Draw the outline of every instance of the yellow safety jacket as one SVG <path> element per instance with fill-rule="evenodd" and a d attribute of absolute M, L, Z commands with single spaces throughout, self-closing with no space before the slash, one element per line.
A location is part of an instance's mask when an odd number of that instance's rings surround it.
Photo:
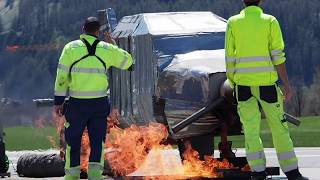
<path fill-rule="evenodd" d="M 64 48 L 58 64 L 57 73 L 55 84 L 55 96 L 69 96 L 82 99 L 98 98 L 107 96 L 108 85 L 107 76 L 107 70 L 112 66 L 122 69 L 128 69 L 133 64 L 133 60 L 130 54 L 114 45 L 102 41 L 98 41 L 96 37 L 91 35 L 82 34 L 79 40 L 73 41 L 67 44 Z M 92 46 L 91 51 L 93 52 L 88 52 L 87 46 Z"/>
<path fill-rule="evenodd" d="M 264 14 L 262 8 L 255 6 L 250 6 L 241 11 L 241 13 L 232 17 L 228 21 L 226 34 L 225 47 L 226 57 L 227 77 L 232 84 L 247 86 L 266 86 L 274 84 L 278 79 L 278 75 L 274 66 L 285 62 L 284 43 L 280 27 L 276 18 L 270 15 Z"/>

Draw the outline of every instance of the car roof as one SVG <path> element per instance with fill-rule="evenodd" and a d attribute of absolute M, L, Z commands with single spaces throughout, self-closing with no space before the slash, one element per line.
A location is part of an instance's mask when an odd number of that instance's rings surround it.
<path fill-rule="evenodd" d="M 225 32 L 226 26 L 226 20 L 218 16 L 211 12 L 207 12 L 173 12 L 151 13 L 144 13 L 130 16 L 126 16 L 121 19 L 113 34 L 117 37 L 135 36 L 147 34 L 156 35 L 169 35 L 190 34 L 194 34 L 206 32 Z"/>

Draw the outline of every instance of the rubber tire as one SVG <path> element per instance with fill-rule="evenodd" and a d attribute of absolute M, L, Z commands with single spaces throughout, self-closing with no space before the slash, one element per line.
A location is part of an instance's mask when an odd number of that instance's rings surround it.
<path fill-rule="evenodd" d="M 64 161 L 61 160 L 58 154 L 24 154 L 18 159 L 17 166 L 17 172 L 20 177 L 45 178 L 43 177 L 60 177 L 64 176 Z"/>

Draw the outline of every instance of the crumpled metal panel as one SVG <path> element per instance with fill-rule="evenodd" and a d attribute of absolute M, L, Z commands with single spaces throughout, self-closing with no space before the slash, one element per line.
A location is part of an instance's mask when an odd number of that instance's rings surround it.
<path fill-rule="evenodd" d="M 119 109 L 123 118 L 121 122 L 122 126 L 126 127 L 132 124 L 138 124 L 143 125 L 155 120 L 154 113 L 154 99 L 160 98 L 165 99 L 165 112 L 167 117 L 167 121 L 170 127 L 182 120 L 214 100 L 219 96 L 220 86 L 226 78 L 225 74 L 224 51 L 224 32 L 226 25 L 223 19 L 218 17 L 210 12 L 185 12 L 181 13 L 148 13 L 124 17 L 119 23 L 112 35 L 116 38 L 120 47 L 130 52 L 135 60 L 135 70 L 131 72 L 113 69 L 110 74 L 111 100 L 113 108 Z M 212 132 L 219 124 L 219 119 L 210 113 L 174 136 L 180 138 L 188 136 L 199 135 Z M 161 29 L 157 24 L 162 24 Z"/>
<path fill-rule="evenodd" d="M 211 74 L 213 82 L 217 81 L 221 83 L 220 77 L 218 73 L 224 73 L 226 69 L 224 61 L 224 50 L 205 50 L 203 51 L 194 51 L 190 53 L 180 55 L 176 55 L 168 66 L 160 73 L 159 82 L 159 88 L 161 97 L 164 98 L 174 99 L 187 100 L 194 102 L 201 102 L 206 104 L 213 101 L 215 97 L 209 97 L 212 93 L 217 94 L 211 91 L 220 91 L 220 84 L 216 84 L 218 88 L 214 87 L 210 87 L 209 80 Z M 223 76 L 223 82 L 225 79 Z"/>
<path fill-rule="evenodd" d="M 111 99 L 112 107 L 120 110 L 122 118 L 121 125 L 123 127 L 127 127 L 133 124 L 143 125 L 148 123 L 154 120 L 153 114 L 153 110 L 152 97 L 154 95 L 155 79 L 154 74 L 156 73 L 155 69 L 157 69 L 155 64 L 153 51 L 151 37 L 150 35 L 142 35 L 140 36 L 135 36 L 123 37 L 117 38 L 119 46 L 124 49 L 130 52 L 134 58 L 135 62 L 135 67 L 134 71 L 130 72 L 125 71 L 113 68 L 111 78 Z"/>

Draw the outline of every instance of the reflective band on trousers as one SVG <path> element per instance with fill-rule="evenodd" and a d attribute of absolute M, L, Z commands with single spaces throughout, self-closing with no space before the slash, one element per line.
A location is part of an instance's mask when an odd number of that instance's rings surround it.
<path fill-rule="evenodd" d="M 89 170 L 103 170 L 103 166 L 101 164 L 95 163 L 89 163 Z"/>
<path fill-rule="evenodd" d="M 296 163 L 282 167 L 283 172 L 286 172 L 284 173 L 297 169 L 298 168 L 298 164 Z"/>
<path fill-rule="evenodd" d="M 93 96 L 102 96 L 107 95 L 107 90 L 102 90 L 104 91 L 85 91 L 87 92 L 79 91 L 69 91 L 69 95 L 72 96 L 79 96 L 77 97 L 86 96 L 90 96 L 88 97 Z"/>
<path fill-rule="evenodd" d="M 272 52 L 271 50 L 271 55 L 274 56 L 278 55 L 284 52 L 281 50 L 273 50 Z"/>
<path fill-rule="evenodd" d="M 249 167 L 253 170 L 251 171 L 258 172 L 265 171 L 266 167 L 265 165 L 254 165 L 256 166 L 251 166 Z"/>
<path fill-rule="evenodd" d="M 261 159 L 265 159 L 265 155 L 263 151 L 259 151 L 261 152 L 249 153 L 246 154 L 248 162 L 249 161 L 257 160 Z"/>
<path fill-rule="evenodd" d="M 228 67 L 227 72 L 242 73 L 247 73 L 262 72 L 271 72 L 275 71 L 274 67 L 272 66 L 268 66 L 266 67 L 259 67 L 243 68 L 229 68 Z"/>
<path fill-rule="evenodd" d="M 105 69 L 97 68 L 87 68 L 73 67 L 71 71 L 71 72 L 84 73 L 91 73 L 106 74 L 106 73 Z M 59 64 L 58 67 L 58 69 L 62 70 L 66 72 L 69 72 L 69 67 L 61 64 Z"/>
<path fill-rule="evenodd" d="M 120 64 L 120 69 L 123 69 L 126 65 L 128 61 L 128 58 L 126 54 L 125 55 L 125 56 L 123 60 L 122 61 L 121 66 Z"/>
<path fill-rule="evenodd" d="M 56 96 L 66 96 L 67 94 L 67 92 L 65 91 L 55 91 L 54 94 Z"/>
<path fill-rule="evenodd" d="M 68 175 L 79 175 L 80 173 L 80 167 L 76 167 L 76 168 L 65 169 L 65 174 Z"/>
<path fill-rule="evenodd" d="M 281 153 L 277 154 L 278 158 L 279 161 L 284 160 L 288 160 L 296 157 L 296 155 L 294 151 L 289 152 Z"/>

